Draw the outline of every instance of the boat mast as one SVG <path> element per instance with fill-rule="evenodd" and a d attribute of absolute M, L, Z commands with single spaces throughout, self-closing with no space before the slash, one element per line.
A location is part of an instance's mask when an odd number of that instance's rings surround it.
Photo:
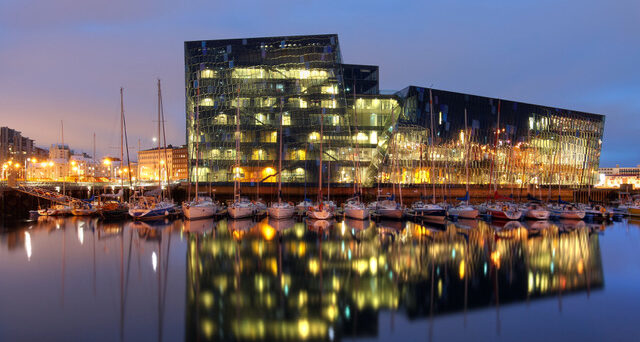
<path fill-rule="evenodd" d="M 163 145 L 165 160 L 164 166 L 165 170 L 167 185 L 167 194 L 170 199 L 171 197 L 171 187 L 170 183 L 171 177 L 171 170 L 169 169 L 168 158 L 167 144 L 166 140 L 165 121 L 164 114 L 162 97 L 160 87 L 160 79 L 158 79 L 159 97 L 160 112 L 161 116 L 162 127 L 163 141 Z"/>
<path fill-rule="evenodd" d="M 123 105 L 122 103 L 121 105 L 122 119 L 122 123 L 124 134 L 124 150 L 126 151 L 127 163 L 127 173 L 129 181 L 129 188 L 133 188 L 131 172 L 131 167 L 129 154 L 128 139 L 127 134 L 126 119 L 124 114 Z M 124 188 L 123 190 L 123 200 L 124 198 Z M 122 99 L 122 93 L 121 96 L 121 102 L 123 102 Z"/>
<path fill-rule="evenodd" d="M 121 188 L 123 191 L 123 195 L 124 193 L 124 188 L 123 167 L 124 155 L 123 151 L 124 139 L 124 120 L 123 97 L 123 87 L 120 87 L 120 105 L 121 109 L 120 122 L 121 134 L 120 138 L 121 142 L 120 147 L 120 172 Z"/>
<path fill-rule="evenodd" d="M 162 199 L 161 182 L 161 154 L 160 150 L 161 146 L 160 123 L 161 118 L 160 111 L 160 92 L 159 81 L 158 83 L 158 97 L 157 126 L 157 150 L 158 172 L 158 188 L 160 191 L 160 196 Z"/>
<path fill-rule="evenodd" d="M 394 153 L 396 169 L 396 179 L 398 190 L 399 197 L 401 207 L 403 204 L 403 199 L 401 185 L 401 172 L 399 166 L 399 159 L 397 151 L 397 142 L 395 138 L 394 139 Z"/>
<path fill-rule="evenodd" d="M 354 166 L 355 170 L 354 175 L 354 193 L 359 203 L 360 199 L 361 201 L 359 192 L 361 184 L 360 185 L 359 164 L 359 143 L 358 138 L 359 138 L 357 110 L 356 101 L 356 84 L 354 80 L 353 89 L 353 104 L 354 114 L 355 136 L 355 143 Z"/>
<path fill-rule="evenodd" d="M 96 149 L 95 144 L 96 146 L 96 142 L 95 131 L 93 134 L 93 148 L 92 161 L 93 165 L 92 169 L 92 197 L 95 193 L 95 176 L 96 162 L 95 164 Z"/>
<path fill-rule="evenodd" d="M 320 134 L 319 167 L 319 174 L 318 197 L 318 202 L 319 208 L 322 208 L 322 173 L 323 166 L 322 162 L 323 156 L 323 130 L 324 112 L 324 108 L 323 108 L 321 113 L 320 122 Z"/>
<path fill-rule="evenodd" d="M 279 156 L 278 179 L 278 204 L 282 203 L 281 202 L 281 197 L 282 177 L 282 164 L 283 142 L 283 126 L 282 122 L 283 118 L 282 112 L 283 114 L 283 99 L 281 96 L 280 101 L 280 130 L 278 138 L 279 138 Z"/>
<path fill-rule="evenodd" d="M 494 146 L 494 152 L 492 156 L 489 179 L 490 180 L 489 187 L 489 197 L 491 197 L 491 186 L 492 188 L 494 170 L 495 156 L 497 152 L 498 141 L 499 137 L 500 125 L 499 127 L 500 115 L 500 111 L 501 103 L 499 99 L 498 102 L 497 122 L 496 131 Z M 495 187 L 495 191 L 497 192 L 497 184 Z"/>
<path fill-rule="evenodd" d="M 236 145 L 235 162 L 235 166 L 233 171 L 234 183 L 234 200 L 239 202 L 240 197 L 239 193 L 240 189 L 240 184 L 238 178 L 235 174 L 239 168 L 239 161 L 240 139 L 240 114 L 239 116 L 240 108 L 240 100 L 239 96 L 240 92 L 240 87 L 238 84 L 237 95 L 236 123 L 235 141 Z"/>
<path fill-rule="evenodd" d="M 61 119 L 61 133 L 62 147 L 63 157 L 65 153 L 64 142 L 64 129 L 63 122 Z M 64 177 L 63 178 L 63 189 L 62 194 L 66 196 L 66 176 L 68 176 L 68 165 L 69 163 L 67 162 L 66 172 Z"/>
<path fill-rule="evenodd" d="M 196 101 L 196 106 L 195 121 L 196 125 L 195 130 L 195 162 L 195 194 L 194 198 L 196 203 L 198 200 L 198 192 L 199 174 L 198 170 L 199 166 L 199 145 L 200 141 L 199 120 L 199 112 L 200 90 L 200 74 L 198 71 L 197 76 Z"/>
<path fill-rule="evenodd" d="M 464 135 L 465 141 L 464 139 L 465 147 L 465 171 L 466 177 L 465 181 L 467 197 L 467 206 L 469 202 L 469 173 L 468 164 L 469 150 L 469 146 L 468 142 L 470 138 L 470 135 L 468 131 L 467 120 L 467 110 L 465 107 L 464 111 L 465 125 L 465 137 Z"/>
<path fill-rule="evenodd" d="M 435 191 L 436 187 L 434 176 L 435 171 L 434 166 L 434 155 L 433 151 L 434 137 L 433 121 L 434 121 L 432 89 L 429 89 L 429 93 L 430 115 L 430 134 L 431 138 L 430 145 L 431 148 L 429 150 L 430 154 L 431 170 L 432 192 L 432 203 L 436 204 L 435 203 L 436 199 Z"/>
<path fill-rule="evenodd" d="M 327 201 L 330 201 L 330 191 L 331 173 L 331 155 L 328 153 L 328 159 L 327 157 L 328 162 L 327 179 L 328 177 L 327 192 Z M 330 152 L 331 146 L 329 142 L 328 148 L 328 152 L 329 152 Z"/>

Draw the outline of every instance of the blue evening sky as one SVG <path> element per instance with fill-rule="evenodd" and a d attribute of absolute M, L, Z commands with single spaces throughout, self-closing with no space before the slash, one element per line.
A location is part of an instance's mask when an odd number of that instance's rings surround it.
<path fill-rule="evenodd" d="M 44 147 L 60 140 L 60 119 L 65 123 L 65 142 L 77 150 L 91 151 L 92 132 L 96 132 L 99 154 L 119 154 L 119 86 L 125 87 L 125 104 L 131 146 L 150 147 L 155 130 L 156 96 L 155 79 L 162 78 L 168 141 L 179 144 L 185 140 L 183 41 L 189 40 L 329 33 L 338 33 L 345 62 L 380 65 L 381 89 L 399 89 L 411 84 L 597 113 L 607 115 L 601 166 L 640 164 L 640 124 L 636 116 L 640 113 L 640 2 L 632 0 L 442 1 L 274 1 L 62 0 L 1 0 L 0 5 L 0 125 L 18 129 Z"/>

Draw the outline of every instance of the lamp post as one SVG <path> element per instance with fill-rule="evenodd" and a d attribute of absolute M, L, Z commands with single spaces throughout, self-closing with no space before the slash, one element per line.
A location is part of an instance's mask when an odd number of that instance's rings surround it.
<path fill-rule="evenodd" d="M 103 164 L 109 167 L 109 173 L 108 178 L 110 182 L 111 180 L 112 175 L 111 172 L 112 172 L 111 167 L 111 160 L 107 158 L 104 159 Z"/>

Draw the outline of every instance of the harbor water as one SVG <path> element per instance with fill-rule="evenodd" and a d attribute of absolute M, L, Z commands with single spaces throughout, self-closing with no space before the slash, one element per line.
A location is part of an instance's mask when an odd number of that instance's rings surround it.
<path fill-rule="evenodd" d="M 342 220 L 333 222 L 255 220 L 174 220 L 151 223 L 107 222 L 88 217 L 42 217 L 31 220 L 7 223 L 0 227 L 0 341 L 245 341 L 316 340 L 339 341 L 548 341 L 569 340 L 592 341 L 635 341 L 640 335 L 640 326 L 635 322 L 640 304 L 640 222 L 627 219 L 605 224 L 576 221 L 491 223 L 479 220 L 452 222 L 440 227 L 411 222 Z"/>

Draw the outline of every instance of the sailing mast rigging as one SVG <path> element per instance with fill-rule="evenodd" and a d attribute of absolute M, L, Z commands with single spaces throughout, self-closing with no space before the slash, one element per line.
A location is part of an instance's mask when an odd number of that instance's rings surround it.
<path fill-rule="evenodd" d="M 432 203 L 436 203 L 436 186 L 434 176 L 435 176 L 434 161 L 434 153 L 433 149 L 434 141 L 434 123 L 433 102 L 432 89 L 429 89 L 429 94 L 430 116 L 430 137 L 431 135 L 430 143 L 429 156 L 430 154 L 431 170 L 432 192 Z"/>

